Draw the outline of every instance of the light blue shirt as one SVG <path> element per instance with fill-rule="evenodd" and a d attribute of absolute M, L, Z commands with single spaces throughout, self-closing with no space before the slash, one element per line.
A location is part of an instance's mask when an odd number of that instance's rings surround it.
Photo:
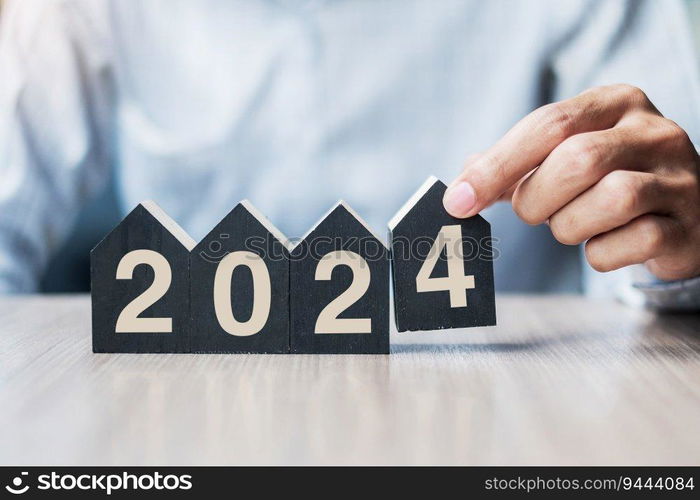
<path fill-rule="evenodd" d="M 683 5 L 675 0 L 510 0 L 404 0 L 358 1 L 335 0 L 201 1 L 17 0 L 6 3 L 0 29 L 0 291 L 33 291 L 48 259 L 70 229 L 78 209 L 115 174 L 124 214 L 143 199 L 155 200 L 197 240 L 204 236 L 240 199 L 248 198 L 290 237 L 299 236 L 339 198 L 343 198 L 379 232 L 386 232 L 386 222 L 430 173 L 448 182 L 458 173 L 466 157 L 491 145 L 519 119 L 543 103 L 570 97 L 591 86 L 622 82 L 640 86 L 664 114 L 681 125 L 700 144 L 700 85 Z M 623 295 L 634 300 L 634 267 L 605 275 L 590 271 L 577 247 L 560 246 L 545 227 L 529 227 L 516 218 L 508 204 L 486 210 L 501 256 L 495 263 L 498 290 L 585 291 L 593 295 Z"/>

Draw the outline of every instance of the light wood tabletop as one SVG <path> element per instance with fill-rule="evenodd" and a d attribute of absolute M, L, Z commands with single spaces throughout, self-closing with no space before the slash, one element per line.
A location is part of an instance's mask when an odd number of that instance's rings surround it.
<path fill-rule="evenodd" d="M 497 302 L 499 327 L 438 332 L 393 334 L 391 356 L 271 355 L 186 355 L 92 354 L 90 334 L 90 304 L 88 296 L 27 296 L 0 298 L 0 464 L 92 465 L 274 464 L 700 464 L 700 315 L 660 316 L 614 303 L 571 296 L 499 296 Z"/>

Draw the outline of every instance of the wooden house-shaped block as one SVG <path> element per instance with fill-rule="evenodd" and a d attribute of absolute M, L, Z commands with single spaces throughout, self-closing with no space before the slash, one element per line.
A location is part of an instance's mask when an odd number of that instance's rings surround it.
<path fill-rule="evenodd" d="M 341 201 L 328 212 L 290 252 L 290 286 L 291 352 L 296 353 L 361 354 L 389 354 L 389 257 L 385 245 L 350 207 Z"/>
<path fill-rule="evenodd" d="M 489 223 L 479 215 L 465 219 L 454 218 L 445 211 L 442 201 L 447 186 L 434 177 L 430 177 L 407 202 L 389 223 L 391 234 L 392 273 L 395 319 L 398 332 L 496 325 L 493 267 L 494 250 Z"/>
<path fill-rule="evenodd" d="M 140 204 L 91 251 L 91 278 L 93 345 L 93 352 L 132 352 L 136 353 L 189 352 L 189 285 L 188 271 L 189 253 L 196 243 L 166 213 L 151 200 Z"/>
<path fill-rule="evenodd" d="M 278 230 L 248 201 L 240 202 L 190 253 L 191 313 L 191 352 L 226 353 L 289 353 L 289 256 L 287 238 Z"/>

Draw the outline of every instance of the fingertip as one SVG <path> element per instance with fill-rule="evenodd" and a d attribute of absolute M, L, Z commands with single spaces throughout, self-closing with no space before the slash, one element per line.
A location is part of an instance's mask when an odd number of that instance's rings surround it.
<path fill-rule="evenodd" d="M 450 186 L 447 190 L 443 198 L 443 206 L 448 213 L 454 217 L 461 218 L 465 218 L 473 215 L 473 211 L 476 206 L 476 195 L 475 191 L 470 183 L 466 181 L 460 181 Z"/>

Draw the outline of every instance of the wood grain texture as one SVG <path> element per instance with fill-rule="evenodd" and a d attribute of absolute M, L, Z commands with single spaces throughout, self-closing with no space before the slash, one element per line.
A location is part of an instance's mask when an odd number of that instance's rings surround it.
<path fill-rule="evenodd" d="M 388 464 L 700 464 L 700 316 L 657 316 L 612 303 L 592 301 L 572 296 L 498 296 L 498 327 L 453 331 L 392 334 L 392 356 L 316 356 L 149 354 L 92 354 L 90 342 L 90 304 L 88 296 L 57 297 L 26 296 L 0 299 L 0 464 Z"/>

